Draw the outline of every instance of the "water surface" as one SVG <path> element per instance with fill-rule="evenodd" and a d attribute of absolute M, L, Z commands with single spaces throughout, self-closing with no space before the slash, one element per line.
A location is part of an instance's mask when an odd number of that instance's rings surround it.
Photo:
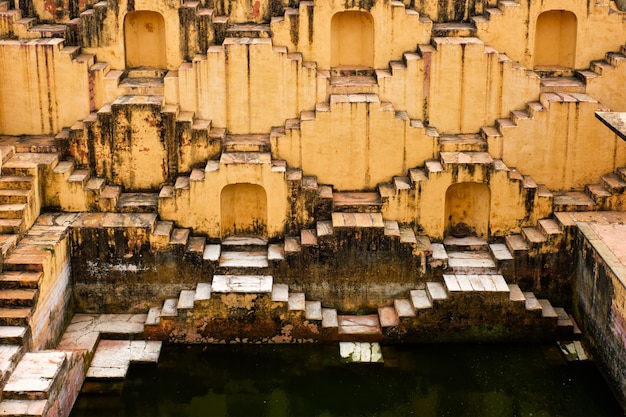
<path fill-rule="evenodd" d="M 143 416 L 318 416 L 322 417 L 341 416 L 495 416 L 606 416 L 623 415 L 621 409 L 593 363 L 566 363 L 555 346 L 521 345 L 419 345 L 383 347 L 385 364 L 341 364 L 338 345 L 255 345 L 181 346 L 164 345 L 158 366 L 132 366 L 121 395 L 80 395 L 70 417 L 103 416 L 136 417 Z"/>

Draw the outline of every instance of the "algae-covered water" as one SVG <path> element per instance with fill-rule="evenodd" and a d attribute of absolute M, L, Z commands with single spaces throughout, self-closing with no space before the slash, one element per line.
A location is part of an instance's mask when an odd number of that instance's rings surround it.
<path fill-rule="evenodd" d="M 134 416 L 324 416 L 483 416 L 487 417 L 530 416 L 603 416 L 624 415 L 620 407 L 593 363 L 566 363 L 555 346 L 521 345 L 419 345 L 383 347 L 385 364 L 344 364 L 340 362 L 338 345 L 268 345 L 164 346 L 158 366 L 132 366 L 121 395 L 80 394 L 70 417 L 101 416 L 129 417 Z"/>

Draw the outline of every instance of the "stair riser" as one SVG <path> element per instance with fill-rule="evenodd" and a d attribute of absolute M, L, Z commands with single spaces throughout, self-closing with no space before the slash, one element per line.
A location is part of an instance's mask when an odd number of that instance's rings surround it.
<path fill-rule="evenodd" d="M 23 180 L 25 181 L 0 181 L 0 189 L 15 189 L 28 190 L 32 189 L 33 183 L 33 181 Z M 8 175 L 4 168 L 2 171 L 2 175 Z"/>
<path fill-rule="evenodd" d="M 24 195 L 0 195 L 0 204 L 27 204 L 29 200 L 29 197 Z"/>
<path fill-rule="evenodd" d="M 0 225 L 0 234 L 18 234 L 18 235 L 22 233 L 22 226 L 4 225 Z"/>
<path fill-rule="evenodd" d="M 230 143 L 225 145 L 223 151 L 226 152 L 271 152 L 271 146 L 269 143 L 265 144 L 256 144 L 238 143 L 234 144 Z"/>
<path fill-rule="evenodd" d="M 0 317 L 0 326 L 28 326 L 28 318 L 16 317 Z"/>
<path fill-rule="evenodd" d="M 334 204 L 332 209 L 334 212 L 349 213 L 373 213 L 380 212 L 382 206 L 382 202 L 381 204 L 361 205 L 343 205 L 335 206 Z"/>
<path fill-rule="evenodd" d="M 21 209 L 17 210 L 0 210 L 0 218 L 3 219 L 20 219 L 24 217 L 25 211 L 24 209 Z"/>
<path fill-rule="evenodd" d="M 37 301 L 37 297 L 36 295 L 32 298 L 24 298 L 4 299 L 0 299 L 0 308 L 16 308 L 31 307 L 35 305 Z"/>

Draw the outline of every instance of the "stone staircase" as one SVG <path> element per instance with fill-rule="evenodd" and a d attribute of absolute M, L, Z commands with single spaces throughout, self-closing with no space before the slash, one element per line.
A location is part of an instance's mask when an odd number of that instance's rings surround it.
<path fill-rule="evenodd" d="M 409 297 L 395 299 L 392 305 L 380 307 L 376 314 L 354 315 L 339 314 L 335 309 L 323 307 L 322 301 L 307 301 L 304 293 L 292 293 L 287 285 L 274 283 L 271 275 L 214 275 L 211 283 L 200 283 L 193 289 L 181 291 L 179 297 L 166 299 L 161 307 L 151 308 L 145 321 L 147 338 L 191 343 L 266 342 L 336 341 L 373 342 L 394 339 L 396 333 L 419 330 L 421 319 L 426 326 L 431 315 L 452 314 L 464 304 L 487 303 L 495 311 L 493 319 L 499 317 L 499 309 L 510 312 L 521 325 L 537 326 L 539 334 L 553 334 L 558 330 L 563 337 L 571 337 L 575 328 L 570 316 L 561 309 L 555 310 L 548 300 L 536 298 L 532 292 L 522 292 L 517 284 L 508 284 L 502 275 L 483 267 L 478 274 L 472 265 L 470 270 L 454 269 L 452 273 L 444 274 L 442 282 L 425 282 L 409 292 Z M 243 315 L 254 322 L 254 328 L 233 323 L 234 328 L 224 329 L 223 323 Z"/>

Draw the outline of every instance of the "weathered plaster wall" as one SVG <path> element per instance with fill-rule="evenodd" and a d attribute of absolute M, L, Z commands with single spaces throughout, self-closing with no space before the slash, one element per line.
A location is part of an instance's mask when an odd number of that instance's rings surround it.
<path fill-rule="evenodd" d="M 535 62 L 536 26 L 539 15 L 545 11 L 558 10 L 564 10 L 572 12 L 576 17 L 577 23 L 576 54 L 573 66 L 578 69 L 588 68 L 590 60 L 601 59 L 606 51 L 619 50 L 626 35 L 626 27 L 622 24 L 623 13 L 614 8 L 610 2 L 605 3 L 589 2 L 571 2 L 564 0 L 551 0 L 540 2 L 529 0 L 524 0 L 516 4 L 502 5 L 503 14 L 490 14 L 490 20 L 477 23 L 477 36 L 485 42 L 498 50 L 506 53 L 512 59 L 518 61 L 527 68 L 534 68 Z"/>
<path fill-rule="evenodd" d="M 578 323 L 582 326 L 586 340 L 592 348 L 596 361 L 605 373 L 616 390 L 616 394 L 622 406 L 626 407 L 626 290 L 624 258 L 623 248 L 615 253 L 608 247 L 619 248 L 623 241 L 604 242 L 602 234 L 603 230 L 610 229 L 612 236 L 626 236 L 626 227 L 620 224 L 614 225 L 601 225 L 586 223 L 578 223 L 580 231 L 577 238 L 579 250 L 576 262 L 577 269 L 574 303 L 576 310 Z"/>
<path fill-rule="evenodd" d="M 89 93 L 88 68 L 94 63 L 94 56 L 80 55 L 80 49 L 76 47 L 64 47 L 63 39 L 57 38 L 28 40 L 0 40 L 0 133 L 10 135 L 33 134 L 56 134 L 65 126 L 71 125 L 78 119 L 86 116 L 89 112 Z"/>

